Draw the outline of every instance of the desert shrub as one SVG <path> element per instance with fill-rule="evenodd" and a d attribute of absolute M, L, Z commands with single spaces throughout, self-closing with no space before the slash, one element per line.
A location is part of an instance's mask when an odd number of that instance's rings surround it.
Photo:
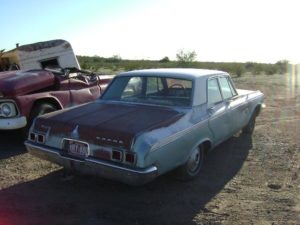
<path fill-rule="evenodd" d="M 277 67 L 275 65 L 271 64 L 270 65 L 266 65 L 264 69 L 264 72 L 268 75 L 272 75 L 276 73 L 277 73 Z"/>
<path fill-rule="evenodd" d="M 253 65 L 252 72 L 254 75 L 260 75 L 263 71 L 262 66 L 259 64 L 256 63 Z"/>
<path fill-rule="evenodd" d="M 250 62 L 246 62 L 244 67 L 247 72 L 252 72 L 253 70 L 254 64 L 256 63 Z"/>
<path fill-rule="evenodd" d="M 236 77 L 241 77 L 244 72 L 245 74 L 245 67 L 244 66 L 240 64 L 236 64 L 234 67 L 234 73 L 238 76 Z"/>
<path fill-rule="evenodd" d="M 275 63 L 275 64 L 277 68 L 277 72 L 280 74 L 284 74 L 287 73 L 287 70 L 289 62 L 288 60 L 281 60 Z"/>

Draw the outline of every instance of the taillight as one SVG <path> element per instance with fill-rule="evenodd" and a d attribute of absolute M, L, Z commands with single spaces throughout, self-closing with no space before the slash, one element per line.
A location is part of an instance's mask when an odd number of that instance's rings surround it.
<path fill-rule="evenodd" d="M 135 162 L 135 154 L 133 153 L 127 153 L 129 152 L 125 153 L 125 162 L 127 163 L 134 164 Z"/>
<path fill-rule="evenodd" d="M 111 159 L 115 161 L 121 162 L 127 164 L 131 164 L 131 165 L 135 164 L 136 160 L 136 154 L 131 152 L 127 152 L 125 151 L 113 149 L 111 155 Z"/>
<path fill-rule="evenodd" d="M 42 144 L 44 144 L 46 139 L 45 135 L 41 134 L 37 134 L 33 132 L 32 131 L 29 135 L 29 140 L 35 142 Z"/>
<path fill-rule="evenodd" d="M 43 144 L 45 143 L 45 135 L 39 134 L 37 136 L 37 142 Z"/>
<path fill-rule="evenodd" d="M 121 151 L 113 150 L 112 153 L 112 159 L 116 161 L 122 161 L 122 152 Z"/>
<path fill-rule="evenodd" d="M 29 140 L 33 141 L 34 143 L 36 140 L 36 134 L 34 133 L 30 133 L 29 136 Z"/>

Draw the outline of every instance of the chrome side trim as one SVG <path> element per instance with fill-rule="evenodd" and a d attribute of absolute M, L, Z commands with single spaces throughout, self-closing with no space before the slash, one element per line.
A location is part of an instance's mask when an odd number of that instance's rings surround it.
<path fill-rule="evenodd" d="M 208 121 L 206 120 L 204 120 L 200 122 L 196 124 L 195 124 L 191 127 L 185 129 L 170 136 L 155 144 L 151 147 L 150 152 L 153 152 L 159 148 L 163 147 L 164 146 L 181 137 L 190 132 L 194 129 L 196 129 L 206 122 Z"/>

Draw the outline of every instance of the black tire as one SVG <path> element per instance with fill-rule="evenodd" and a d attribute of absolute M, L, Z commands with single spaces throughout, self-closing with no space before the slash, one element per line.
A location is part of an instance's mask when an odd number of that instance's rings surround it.
<path fill-rule="evenodd" d="M 30 119 L 28 120 L 33 120 L 35 117 L 46 114 L 47 113 L 49 113 L 57 110 L 57 109 L 53 104 L 47 103 L 42 103 L 44 102 L 40 103 L 39 103 L 34 106 L 32 110 L 30 115 Z"/>
<path fill-rule="evenodd" d="M 252 115 L 248 123 L 242 130 L 243 134 L 248 134 L 252 135 L 254 131 L 255 127 L 256 117 L 257 115 L 256 110 Z"/>
<path fill-rule="evenodd" d="M 21 130 L 21 134 L 24 139 L 27 139 L 29 129 L 31 126 L 34 119 L 35 118 L 41 115 L 52 112 L 57 110 L 57 109 L 53 104 L 49 103 L 42 102 L 40 103 L 36 103 L 38 104 L 34 105 L 32 111 L 31 111 L 29 119 L 28 119 L 26 127 L 25 127 Z"/>
<path fill-rule="evenodd" d="M 176 177 L 181 180 L 186 181 L 194 179 L 199 173 L 201 170 L 204 160 L 204 156 L 205 156 L 204 152 L 204 148 L 201 146 L 199 147 L 194 148 L 189 157 L 189 158 L 185 164 L 176 169 Z"/>

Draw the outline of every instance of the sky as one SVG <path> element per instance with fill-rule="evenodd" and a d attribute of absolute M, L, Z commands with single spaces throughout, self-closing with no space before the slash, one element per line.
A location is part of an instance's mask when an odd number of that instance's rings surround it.
<path fill-rule="evenodd" d="M 180 50 L 197 52 L 197 61 L 234 62 L 257 62 L 274 63 L 280 60 L 288 60 L 293 63 L 300 63 L 300 32 L 299 27 L 300 15 L 297 0 L 171 0 L 38 0 L 0 0 L 0 19 L 1 23 L 0 34 L 0 49 L 8 50 L 14 48 L 16 43 L 25 44 L 55 39 L 64 39 L 70 42 L 77 55 L 82 55 L 110 57 L 117 54 L 123 59 L 148 59 L 159 60 L 166 56 L 173 60 L 177 59 L 175 54 Z"/>

